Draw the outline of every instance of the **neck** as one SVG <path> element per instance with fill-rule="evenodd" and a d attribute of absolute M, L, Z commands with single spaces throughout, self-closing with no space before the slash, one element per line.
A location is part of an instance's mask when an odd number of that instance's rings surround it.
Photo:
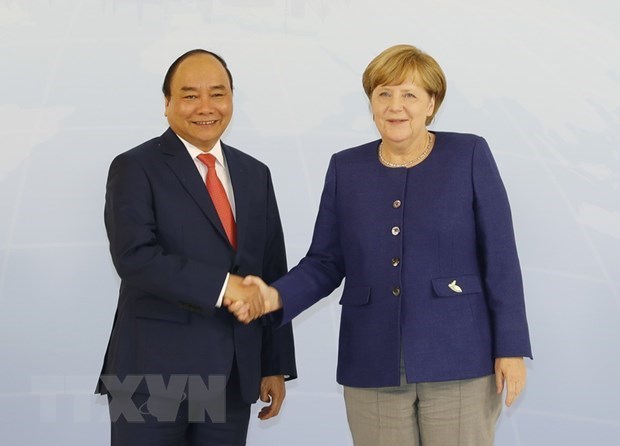
<path fill-rule="evenodd" d="M 413 144 L 402 147 L 390 143 L 382 142 L 379 151 L 379 157 L 381 162 L 388 167 L 410 167 L 417 164 L 425 159 L 428 155 L 433 145 L 433 138 L 431 132 L 425 131 Z"/>

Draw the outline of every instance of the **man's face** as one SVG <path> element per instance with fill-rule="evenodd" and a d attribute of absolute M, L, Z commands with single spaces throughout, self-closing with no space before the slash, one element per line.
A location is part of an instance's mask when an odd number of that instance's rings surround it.
<path fill-rule="evenodd" d="M 170 97 L 165 100 L 165 114 L 171 128 L 177 135 L 203 151 L 209 151 L 221 136 L 227 127 L 231 119 L 233 110 L 231 86 L 225 69 L 217 59 L 207 54 L 197 54 L 189 57 L 180 63 L 172 79 L 170 89 Z"/>

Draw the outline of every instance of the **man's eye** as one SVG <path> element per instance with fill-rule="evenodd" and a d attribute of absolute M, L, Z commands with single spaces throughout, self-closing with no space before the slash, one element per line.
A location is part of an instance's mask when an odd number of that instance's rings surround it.
<path fill-rule="evenodd" d="M 183 97 L 186 99 L 195 99 L 198 97 L 195 95 L 187 95 Z"/>

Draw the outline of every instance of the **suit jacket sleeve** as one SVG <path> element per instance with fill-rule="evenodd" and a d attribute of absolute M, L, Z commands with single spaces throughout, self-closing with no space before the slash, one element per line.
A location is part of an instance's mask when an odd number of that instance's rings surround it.
<path fill-rule="evenodd" d="M 330 161 L 316 221 L 311 245 L 309 251 L 296 267 L 273 285 L 280 293 L 283 304 L 282 322 L 287 322 L 318 301 L 327 296 L 339 286 L 345 274 L 345 268 L 340 243 L 340 228 L 337 207 L 337 187 L 336 155 Z"/>
<path fill-rule="evenodd" d="M 290 322 L 281 326 L 273 324 L 265 324 L 263 331 L 262 360 L 262 376 L 285 375 L 289 380 L 297 377 L 292 326 Z M 269 175 L 268 187 L 267 224 L 267 234 L 264 260 L 263 279 L 266 283 L 270 283 L 287 273 L 287 265 L 283 232 L 272 181 Z"/>
<path fill-rule="evenodd" d="M 168 300 L 188 310 L 207 312 L 214 312 L 216 302 L 228 271 L 224 266 L 200 262 L 166 249 L 159 241 L 157 218 L 153 201 L 152 180 L 139 159 L 126 153 L 115 158 L 110 167 L 106 190 L 105 223 L 110 245 L 111 257 L 119 275 L 124 282 L 155 296 Z"/>
<path fill-rule="evenodd" d="M 532 356 L 525 310 L 523 287 L 513 228 L 511 213 L 507 195 L 496 165 L 486 141 L 480 137 L 473 152 L 472 174 L 474 190 L 474 205 L 478 243 L 486 294 L 491 315 L 494 343 L 494 357 Z"/>

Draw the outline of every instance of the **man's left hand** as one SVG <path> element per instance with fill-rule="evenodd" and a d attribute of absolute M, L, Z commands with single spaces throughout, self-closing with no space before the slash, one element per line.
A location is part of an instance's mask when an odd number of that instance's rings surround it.
<path fill-rule="evenodd" d="M 258 419 L 265 420 L 277 416 L 279 413 L 286 394 L 284 375 L 276 375 L 274 376 L 268 376 L 262 378 L 260 386 L 260 398 L 262 402 L 270 403 L 269 405 L 262 408 L 258 415 Z"/>

